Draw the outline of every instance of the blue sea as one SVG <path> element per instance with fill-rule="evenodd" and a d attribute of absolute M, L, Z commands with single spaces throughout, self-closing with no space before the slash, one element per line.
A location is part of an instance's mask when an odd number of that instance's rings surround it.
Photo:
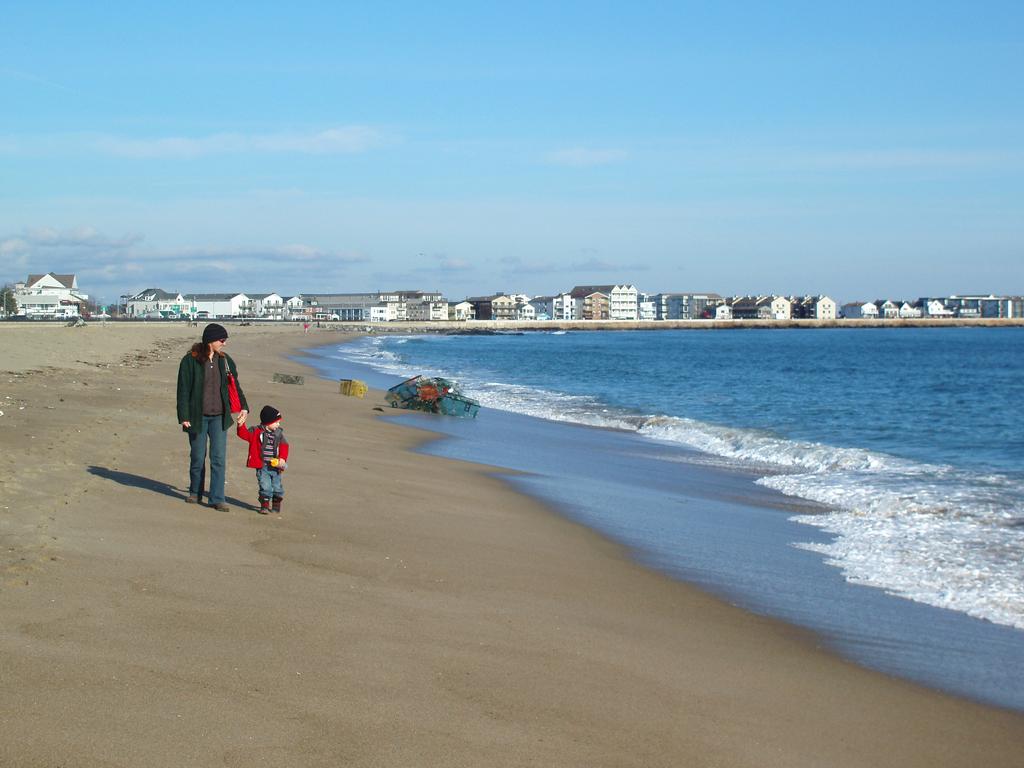
<path fill-rule="evenodd" d="M 444 375 L 484 405 L 476 421 L 406 414 L 402 420 L 449 435 L 424 450 L 521 471 L 509 481 L 546 501 L 562 513 L 626 545 L 638 560 L 747 608 L 809 628 L 835 651 L 872 668 L 989 703 L 1024 710 L 1024 330 L 1009 328 L 577 331 L 484 335 L 375 335 L 313 351 L 313 364 L 331 378 L 362 378 L 384 389 L 413 374 Z"/>

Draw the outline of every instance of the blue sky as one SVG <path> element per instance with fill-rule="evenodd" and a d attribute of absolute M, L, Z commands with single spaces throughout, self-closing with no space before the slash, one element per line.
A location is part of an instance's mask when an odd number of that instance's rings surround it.
<path fill-rule="evenodd" d="M 579 284 L 629 282 L 644 291 L 712 290 L 721 293 L 828 293 L 841 301 L 968 292 L 1024 293 L 1024 3 L 997 2 L 777 3 L 518 3 L 496 8 L 474 3 L 355 5 L 340 3 L 179 4 L 155 8 L 148 4 L 4 3 L 0 95 L 0 281 L 23 279 L 29 272 L 77 272 L 83 290 L 108 299 L 154 285 L 169 290 L 316 291 L 439 288 L 451 298 L 490 292 L 549 293 Z"/>

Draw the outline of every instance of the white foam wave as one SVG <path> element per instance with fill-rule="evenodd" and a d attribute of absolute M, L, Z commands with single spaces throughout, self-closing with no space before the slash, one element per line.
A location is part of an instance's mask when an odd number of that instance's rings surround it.
<path fill-rule="evenodd" d="M 873 586 L 922 603 L 963 612 L 997 623 L 1024 629 L 1024 529 L 1019 501 L 1024 490 L 1006 477 L 991 481 L 941 466 L 930 472 L 848 472 L 783 475 L 765 478 L 758 482 L 787 494 L 815 500 L 835 510 L 823 515 L 799 515 L 793 520 L 820 528 L 836 536 L 830 543 L 797 543 L 798 547 L 820 553 L 851 582 Z"/>
<path fill-rule="evenodd" d="M 641 420 L 638 430 L 650 438 L 680 443 L 701 451 L 755 465 L 789 469 L 803 469 L 817 471 L 830 471 L 838 469 L 879 469 L 907 463 L 893 457 L 857 448 L 842 448 L 816 443 L 789 440 L 761 430 L 737 428 L 717 425 L 686 418 L 665 416 L 654 416 Z"/>
<path fill-rule="evenodd" d="M 972 473 L 947 466 L 923 464 L 876 452 L 785 439 L 761 431 L 737 429 L 670 417 L 656 417 L 641 425 L 640 431 L 654 438 L 680 442 L 696 449 L 775 471 L 757 482 L 785 494 L 818 502 L 833 510 L 827 513 L 798 515 L 792 519 L 836 535 L 830 544 L 798 542 L 794 546 L 820 553 L 851 582 L 876 587 L 911 600 L 957 611 L 1024 630 L 1024 483 L 1004 475 Z"/>
<path fill-rule="evenodd" d="M 339 358 L 344 359 L 367 366 L 379 372 L 391 375 L 400 375 L 405 376 L 408 366 L 399 354 L 385 348 L 385 339 L 378 337 L 366 337 L 358 341 L 344 345 L 337 350 Z M 402 337 L 397 337 L 390 340 L 394 343 L 403 343 L 409 339 Z"/>

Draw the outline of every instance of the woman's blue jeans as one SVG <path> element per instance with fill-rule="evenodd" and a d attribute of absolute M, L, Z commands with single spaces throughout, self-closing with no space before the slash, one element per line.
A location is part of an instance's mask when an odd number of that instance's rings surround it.
<path fill-rule="evenodd" d="M 223 428 L 223 417 L 220 415 L 204 416 L 198 433 L 189 432 L 190 448 L 190 473 L 189 496 L 201 497 L 207 451 L 207 440 L 209 443 L 210 471 L 208 502 L 213 505 L 225 502 L 226 437 L 228 432 Z"/>

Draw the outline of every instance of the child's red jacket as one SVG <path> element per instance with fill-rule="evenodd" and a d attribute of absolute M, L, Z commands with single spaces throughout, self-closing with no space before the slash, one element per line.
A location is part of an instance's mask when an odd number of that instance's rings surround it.
<path fill-rule="evenodd" d="M 246 440 L 249 444 L 247 467 L 260 470 L 264 465 L 262 454 L 262 445 L 263 437 L 267 430 L 261 425 L 250 429 L 244 425 L 239 424 L 237 428 L 237 434 L 239 438 Z M 275 453 L 276 457 L 282 460 L 286 465 L 289 453 L 289 445 L 282 430 L 278 429 L 278 438 Z"/>

